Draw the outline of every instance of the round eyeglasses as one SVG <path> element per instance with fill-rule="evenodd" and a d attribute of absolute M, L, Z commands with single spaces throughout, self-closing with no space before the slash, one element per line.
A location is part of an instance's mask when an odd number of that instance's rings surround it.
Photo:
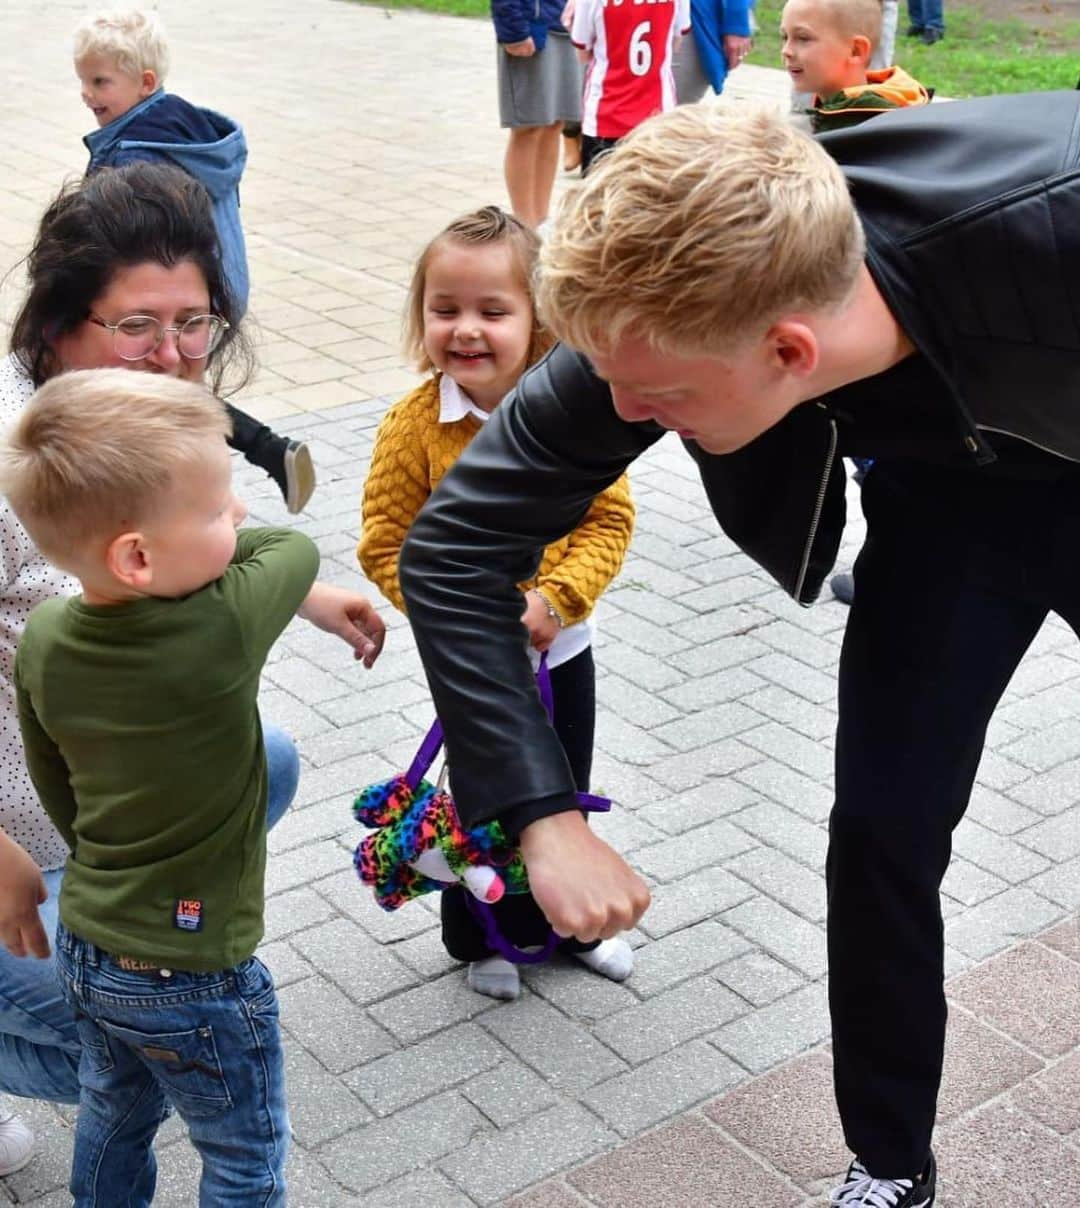
<path fill-rule="evenodd" d="M 162 343 L 167 332 L 175 336 L 180 355 L 191 360 L 205 359 L 217 347 L 230 324 L 219 316 L 208 314 L 194 315 L 178 325 L 166 326 L 153 316 L 131 315 L 111 324 L 90 312 L 87 317 L 90 322 L 111 331 L 114 351 L 117 357 L 126 361 L 137 361 L 152 355 Z"/>

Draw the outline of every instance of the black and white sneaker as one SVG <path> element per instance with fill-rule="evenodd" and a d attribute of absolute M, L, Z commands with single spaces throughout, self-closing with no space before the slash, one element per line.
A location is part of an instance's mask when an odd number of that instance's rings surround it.
<path fill-rule="evenodd" d="M 928 1208 L 935 1203 L 936 1179 L 936 1163 L 932 1153 L 922 1173 L 916 1179 L 874 1179 L 858 1158 L 850 1164 L 844 1183 L 833 1189 L 830 1195 L 830 1208 Z"/>

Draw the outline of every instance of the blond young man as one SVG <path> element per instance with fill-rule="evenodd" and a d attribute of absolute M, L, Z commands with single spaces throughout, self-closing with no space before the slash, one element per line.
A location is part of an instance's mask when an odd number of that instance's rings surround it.
<path fill-rule="evenodd" d="M 37 391 L 0 450 L 0 486 L 38 549 L 81 583 L 81 595 L 45 601 L 28 620 L 15 659 L 15 687 L 27 766 L 43 806 L 71 848 L 60 896 L 56 965 L 83 1047 L 71 1188 L 77 1208 L 103 1204 L 147 1205 L 153 1198 L 156 1168 L 151 1142 L 169 1102 L 185 1120 L 203 1162 L 200 1205 L 284 1204 L 284 1159 L 289 1137 L 274 986 L 253 952 L 262 934 L 266 814 L 271 789 L 256 698 L 262 666 L 274 641 L 295 613 L 324 625 L 335 612 L 352 618 L 355 653 L 370 666 L 381 646 L 383 627 L 366 600 L 314 582 L 319 555 L 308 537 L 285 529 L 236 530 L 246 511 L 232 492 L 225 407 L 196 382 L 110 369 L 60 374 Z"/>
<path fill-rule="evenodd" d="M 399 578 L 447 740 L 457 802 L 466 822 L 497 815 L 521 841 L 534 895 L 557 931 L 586 940 L 631 927 L 649 904 L 645 882 L 581 823 L 569 778 L 535 695 L 515 613 L 515 585 L 545 543 L 571 526 L 592 498 L 669 429 L 683 437 L 723 530 L 802 604 L 813 602 L 836 556 L 844 519 L 843 454 L 876 458 L 863 490 L 869 529 L 841 658 L 836 783 L 828 865 L 830 982 L 837 1102 L 854 1160 L 832 1204 L 927 1208 L 936 1196 L 930 1143 L 945 1035 L 939 886 L 979 761 L 986 724 L 1013 670 L 1050 609 L 1080 628 L 1080 572 L 1070 552 L 1080 543 L 1080 302 L 1073 268 L 1080 253 L 1080 93 L 992 98 L 894 113 L 814 142 L 777 117 L 689 106 L 644 122 L 568 198 L 542 255 L 539 297 L 545 318 L 566 342 L 526 375 L 420 513 L 402 550 Z"/>

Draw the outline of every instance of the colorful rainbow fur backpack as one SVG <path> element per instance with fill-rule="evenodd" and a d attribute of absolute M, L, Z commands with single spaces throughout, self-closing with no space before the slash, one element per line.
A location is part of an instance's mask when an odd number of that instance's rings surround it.
<path fill-rule="evenodd" d="M 352 807 L 355 818 L 373 831 L 356 846 L 353 863 L 361 880 L 373 888 L 378 905 L 390 912 L 422 894 L 439 891 L 460 881 L 470 892 L 465 899 L 483 927 L 490 947 L 514 963 L 532 963 L 549 958 L 558 938 L 552 931 L 541 953 L 525 952 L 509 944 L 499 932 L 489 907 L 506 893 L 527 892 L 527 874 L 519 849 L 509 843 L 500 823 L 494 819 L 471 828 L 462 827 L 451 794 L 424 778 L 443 744 L 442 726 L 437 719 L 423 740 L 407 772 L 361 790 Z M 553 712 L 550 673 L 543 655 L 537 677 L 538 690 L 550 718 Z M 579 792 L 578 799 L 583 810 L 604 811 L 610 809 L 610 800 Z"/>

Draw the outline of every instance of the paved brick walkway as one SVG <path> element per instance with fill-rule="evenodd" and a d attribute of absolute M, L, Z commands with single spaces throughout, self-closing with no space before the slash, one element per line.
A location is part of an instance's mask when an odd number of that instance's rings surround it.
<path fill-rule="evenodd" d="M 835 712 L 834 668 L 846 612 L 832 600 L 799 610 L 718 533 L 688 458 L 665 440 L 634 469 L 640 520 L 626 571 L 600 607 L 597 785 L 619 802 L 596 826 L 654 882 L 654 905 L 636 936 L 638 969 L 622 987 L 562 964 L 528 972 L 522 1001 L 502 1006 L 472 995 L 440 947 L 432 910 L 417 904 L 391 917 L 376 910 L 354 880 L 348 854 L 359 835 L 347 812 L 353 789 L 406 762 L 431 714 L 421 670 L 401 618 L 374 673 L 356 670 L 337 644 L 297 622 L 287 633 L 265 675 L 264 713 L 297 735 L 305 765 L 297 806 L 271 836 L 265 957 L 280 983 L 296 1143 L 290 1181 L 294 1206 L 465 1204 L 600 1205 L 814 1205 L 846 1163 L 827 1084 L 823 872 Z M 354 585 L 359 495 L 375 425 L 387 402 L 413 382 L 396 352 L 403 287 L 419 244 L 453 214 L 503 196 L 490 29 L 483 23 L 364 8 L 329 0 L 234 0 L 229 5 L 163 0 L 175 52 L 172 88 L 242 119 L 253 151 L 243 190 L 262 369 L 246 405 L 313 441 L 322 484 L 300 526 L 320 542 L 327 578 Z M 1038 638 L 999 711 L 945 887 L 953 1027 L 940 1137 L 948 1208 L 986 1203 L 979 1189 L 1027 1187 L 1026 1204 L 1072 1206 L 1080 1167 L 1080 935 L 1073 917 L 1080 907 L 1080 649 L 1065 626 L 1052 622 Z M 23 255 L 37 216 L 64 176 L 84 166 L 78 137 L 88 129 L 67 58 L 68 34 L 82 0 L 6 0 L 1 56 L 7 80 L 0 182 L 0 265 Z M 71 1113 L 36 1103 L 25 1108 L 42 1140 L 33 1164 L 0 1185 L 0 1202 L 65 1205 Z M 159 1204 L 187 1208 L 196 1201 L 197 1159 L 174 1121 L 162 1136 Z M 745 66 L 732 78 L 733 92 L 783 103 L 785 77 Z M 286 519 L 268 484 L 240 470 L 255 520 Z M 3 286 L 6 312 L 22 288 L 17 272 Z"/>

